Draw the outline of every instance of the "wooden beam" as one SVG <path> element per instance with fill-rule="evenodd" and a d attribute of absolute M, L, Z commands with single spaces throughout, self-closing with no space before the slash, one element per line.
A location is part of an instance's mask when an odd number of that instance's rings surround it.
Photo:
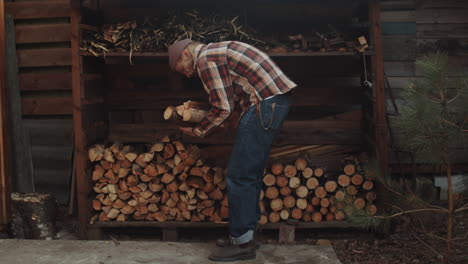
<path fill-rule="evenodd" d="M 72 65 L 72 103 L 75 153 L 74 154 L 75 173 L 76 175 L 75 179 L 77 194 L 77 203 L 79 226 L 79 235 L 81 239 L 87 239 L 87 225 L 91 216 L 91 202 L 88 198 L 91 188 L 91 184 L 86 171 L 87 164 L 86 145 L 86 136 L 83 129 L 83 115 L 81 110 L 82 106 L 82 91 L 81 78 L 83 70 L 83 63 L 82 58 L 80 55 L 80 25 L 82 20 L 81 13 L 81 0 L 71 0 L 71 48 L 70 52 Z"/>
<path fill-rule="evenodd" d="M 11 198 L 9 162 L 10 161 L 9 152 L 10 154 L 8 140 L 7 122 L 6 103 L 7 101 L 6 96 L 6 83 L 5 81 L 6 73 L 5 69 L 6 65 L 5 56 L 6 54 L 5 49 L 5 26 L 4 5 L 4 1 L 0 0 L 0 226 L 5 227 L 9 222 L 11 211 Z"/>
<path fill-rule="evenodd" d="M 376 149 L 376 153 L 379 164 L 382 169 L 387 169 L 389 164 L 388 149 L 387 129 L 385 95 L 384 75 L 383 52 L 380 10 L 380 0 L 370 0 L 369 11 L 371 30 L 371 44 L 374 49 L 374 55 L 372 58 L 372 71 L 374 75 L 373 81 L 374 109 L 373 109 L 375 128 L 374 132 L 375 136 Z"/>
<path fill-rule="evenodd" d="M 6 52 L 7 78 L 8 107 L 9 131 L 11 135 L 15 135 L 11 140 L 11 147 L 13 156 L 12 161 L 12 174 L 15 178 L 12 178 L 13 188 L 15 191 L 23 193 L 35 192 L 33 176 L 33 170 L 30 141 L 27 131 L 23 128 L 21 108 L 21 98 L 18 77 L 18 68 L 16 54 L 15 31 L 15 27 L 13 18 L 11 15 L 7 15 L 5 20 L 6 26 L 6 44 L 7 48 Z"/>

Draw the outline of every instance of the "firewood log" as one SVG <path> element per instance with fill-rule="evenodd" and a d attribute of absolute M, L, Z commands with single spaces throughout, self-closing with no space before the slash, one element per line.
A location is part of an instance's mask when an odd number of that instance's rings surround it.
<path fill-rule="evenodd" d="M 355 165 L 353 164 L 348 164 L 344 166 L 343 171 L 344 171 L 346 175 L 351 176 L 355 173 L 356 169 L 355 170 Z"/>
<path fill-rule="evenodd" d="M 273 200 L 272 200 L 270 204 L 271 209 L 274 211 L 278 211 L 282 210 L 283 206 L 283 200 L 281 198 L 277 198 Z"/>
<path fill-rule="evenodd" d="M 317 223 L 322 221 L 323 217 L 323 215 L 319 212 L 316 212 L 312 213 L 312 220 Z"/>
<path fill-rule="evenodd" d="M 374 185 L 372 181 L 368 180 L 367 180 L 362 184 L 362 188 L 367 191 L 369 191 L 373 189 Z"/>
<path fill-rule="evenodd" d="M 315 196 L 319 198 L 324 198 L 326 195 L 327 194 L 324 187 L 319 187 L 315 189 Z"/>
<path fill-rule="evenodd" d="M 350 183 L 350 177 L 347 175 L 343 174 L 339 176 L 337 181 L 340 186 L 345 187 L 349 185 Z"/>
<path fill-rule="evenodd" d="M 313 176 L 313 172 L 314 172 L 312 168 L 306 167 L 308 168 L 305 168 L 302 172 L 302 176 L 307 179 L 312 177 Z"/>
<path fill-rule="evenodd" d="M 345 217 L 345 215 L 343 211 L 337 211 L 335 214 L 335 219 L 338 220 L 343 220 Z"/>
<path fill-rule="evenodd" d="M 306 209 L 307 205 L 307 201 L 304 199 L 297 199 L 296 202 L 296 207 L 302 210 Z"/>
<path fill-rule="evenodd" d="M 290 215 L 288 210 L 286 209 L 282 209 L 284 210 L 281 210 L 280 214 L 280 218 L 283 220 L 287 220 L 288 219 Z"/>
<path fill-rule="evenodd" d="M 283 203 L 286 208 L 294 208 L 296 204 L 296 199 L 292 196 L 287 196 L 283 198 Z"/>
<path fill-rule="evenodd" d="M 356 198 L 354 202 L 354 207 L 359 210 L 364 208 L 366 204 L 364 199 L 360 198 Z"/>
<path fill-rule="evenodd" d="M 330 180 L 325 183 L 325 187 L 326 191 L 330 193 L 335 192 L 335 191 L 337 187 L 337 185 L 336 181 L 332 181 Z"/>
<path fill-rule="evenodd" d="M 274 223 L 276 223 L 280 221 L 280 216 L 279 212 L 274 212 L 276 211 L 272 212 L 271 212 L 268 217 L 269 222 Z"/>
<path fill-rule="evenodd" d="M 266 174 L 263 179 L 264 184 L 267 186 L 271 186 L 275 184 L 276 180 L 275 176 L 272 174 Z"/>
<path fill-rule="evenodd" d="M 299 187 L 300 185 L 300 179 L 297 177 L 291 177 L 289 181 L 289 187 L 293 189 L 295 189 Z"/>
<path fill-rule="evenodd" d="M 357 174 L 356 174 L 351 177 L 351 181 L 354 185 L 358 186 L 362 184 L 364 180 L 362 176 L 363 175 Z"/>
<path fill-rule="evenodd" d="M 265 192 L 265 197 L 266 197 L 271 200 L 275 199 L 279 196 L 279 192 L 277 188 L 278 187 L 272 186 L 271 186 L 267 188 Z"/>
<path fill-rule="evenodd" d="M 297 170 L 302 171 L 307 167 L 307 162 L 306 160 L 302 158 L 297 158 L 295 162 L 295 166 Z"/>
<path fill-rule="evenodd" d="M 317 178 L 313 177 L 307 180 L 306 185 L 309 190 L 312 190 L 316 189 L 319 185 L 319 180 L 318 182 Z"/>
<path fill-rule="evenodd" d="M 273 175 L 279 175 L 283 173 L 283 171 L 284 167 L 283 167 L 282 163 L 278 162 L 277 162 L 273 163 L 273 164 L 271 168 L 271 171 Z"/>
<path fill-rule="evenodd" d="M 264 215 L 261 215 L 260 219 L 258 223 L 261 225 L 267 224 L 268 222 L 268 217 Z"/>
<path fill-rule="evenodd" d="M 302 210 L 298 208 L 294 208 L 292 211 L 291 215 L 293 216 L 291 217 L 298 220 L 302 218 L 303 212 Z"/>
<path fill-rule="evenodd" d="M 377 212 L 377 207 L 373 204 L 371 204 L 366 207 L 366 212 L 370 215 L 372 216 L 376 214 Z"/>
<path fill-rule="evenodd" d="M 283 187 L 280 190 L 280 194 L 285 197 L 290 195 L 292 193 L 292 189 L 287 186 Z"/>
<path fill-rule="evenodd" d="M 284 175 L 289 178 L 291 178 L 295 176 L 296 176 L 297 172 L 297 170 L 295 166 L 291 165 L 286 165 L 284 168 Z"/>
<path fill-rule="evenodd" d="M 317 177 L 322 177 L 324 174 L 324 169 L 322 168 L 315 168 L 314 171 L 314 175 Z"/>
<path fill-rule="evenodd" d="M 306 186 L 299 186 L 296 190 L 296 195 L 301 198 L 305 198 L 308 194 L 309 190 Z"/>
<path fill-rule="evenodd" d="M 320 206 L 323 207 L 329 207 L 330 203 L 329 199 L 325 198 L 322 198 L 320 201 Z"/>
<path fill-rule="evenodd" d="M 283 187 L 288 186 L 289 183 L 289 179 L 285 176 L 284 176 L 281 175 L 276 177 L 276 185 L 279 187 Z"/>
<path fill-rule="evenodd" d="M 320 198 L 316 197 L 318 196 L 313 196 L 315 197 L 312 197 L 311 202 L 312 205 L 317 206 L 320 204 Z"/>

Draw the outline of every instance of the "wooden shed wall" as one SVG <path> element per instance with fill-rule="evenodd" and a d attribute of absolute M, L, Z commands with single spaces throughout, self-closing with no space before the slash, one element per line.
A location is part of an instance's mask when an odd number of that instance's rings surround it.
<path fill-rule="evenodd" d="M 15 16 L 20 85 L 22 100 L 23 122 L 29 132 L 33 158 L 35 183 L 37 191 L 47 191 L 55 193 L 61 202 L 66 202 L 71 168 L 72 138 L 71 99 L 69 6 L 69 0 L 31 0 L 6 2 L 6 12 Z M 401 91 L 411 79 L 420 76 L 414 62 L 423 49 L 435 45 L 451 48 L 451 61 L 456 65 L 468 66 L 468 8 L 468 2 L 463 0 L 382 0 L 382 23 L 385 69 L 396 104 L 401 104 Z M 394 118 L 394 109 L 387 93 L 390 124 Z M 404 162 L 408 162 L 408 158 L 400 154 L 400 159 Z M 397 160 L 392 150 L 392 163 L 396 164 Z M 460 162 L 468 162 L 461 158 Z M 465 151 L 459 148 L 455 151 Z"/>
<path fill-rule="evenodd" d="M 70 32 L 70 4 L 68 0 L 32 0 L 30 1 L 10 1 L 5 3 L 5 13 L 14 15 L 17 56 L 18 60 L 19 84 L 21 95 L 21 105 L 23 120 L 23 125 L 29 135 L 33 162 L 33 174 L 36 192 L 53 192 L 61 203 L 66 203 L 68 198 L 71 170 L 72 144 L 72 138 L 71 71 Z"/>
<path fill-rule="evenodd" d="M 390 149 L 391 153 L 391 163 L 395 166 L 399 161 L 404 164 L 409 164 L 411 159 L 408 154 L 400 152 L 397 158 L 396 152 L 402 150 L 398 143 L 399 132 L 392 124 L 396 117 L 396 110 L 392 101 L 392 96 L 397 107 L 403 104 L 402 95 L 402 89 L 408 85 L 412 79 L 421 77 L 421 73 L 415 61 L 427 52 L 437 48 L 447 51 L 450 57 L 450 76 L 454 77 L 459 76 L 459 70 L 464 69 L 467 73 L 468 65 L 468 1 L 460 0 L 415 0 L 393 1 L 387 0 L 382 2 L 382 23 L 385 72 L 390 85 L 387 89 L 387 113 L 395 144 L 394 150 Z M 466 156 L 467 146 L 458 146 L 451 149 L 458 154 L 455 162 L 461 165 L 468 163 Z M 461 170 L 467 166 L 456 166 Z"/>

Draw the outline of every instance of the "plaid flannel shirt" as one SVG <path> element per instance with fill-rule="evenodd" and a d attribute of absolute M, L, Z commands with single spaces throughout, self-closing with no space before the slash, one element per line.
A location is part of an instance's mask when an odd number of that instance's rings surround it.
<path fill-rule="evenodd" d="M 252 106 L 265 99 L 272 96 L 285 93 L 296 87 L 295 83 L 291 81 L 267 55 L 253 46 L 241 42 L 233 41 L 224 41 L 226 42 L 213 43 L 206 45 L 199 45 L 195 50 L 195 54 L 198 54 L 195 65 L 196 69 L 206 91 L 209 95 L 209 101 L 212 107 L 208 114 L 203 119 L 195 128 L 195 133 L 205 137 L 212 129 L 222 124 L 234 110 L 236 102 L 240 106 L 241 116 Z"/>

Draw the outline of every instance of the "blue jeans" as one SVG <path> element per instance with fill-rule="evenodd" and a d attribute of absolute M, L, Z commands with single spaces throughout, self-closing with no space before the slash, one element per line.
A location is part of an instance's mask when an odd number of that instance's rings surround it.
<path fill-rule="evenodd" d="M 290 96 L 283 94 L 262 101 L 257 105 L 250 108 L 243 116 L 240 120 L 235 141 L 228 166 L 226 182 L 229 205 L 230 235 L 234 242 L 236 238 L 243 237 L 241 242 L 234 244 L 241 244 L 250 240 L 261 214 L 259 206 L 259 200 L 263 182 L 264 169 L 274 140 L 278 134 L 282 124 L 288 114 L 291 102 Z"/>

